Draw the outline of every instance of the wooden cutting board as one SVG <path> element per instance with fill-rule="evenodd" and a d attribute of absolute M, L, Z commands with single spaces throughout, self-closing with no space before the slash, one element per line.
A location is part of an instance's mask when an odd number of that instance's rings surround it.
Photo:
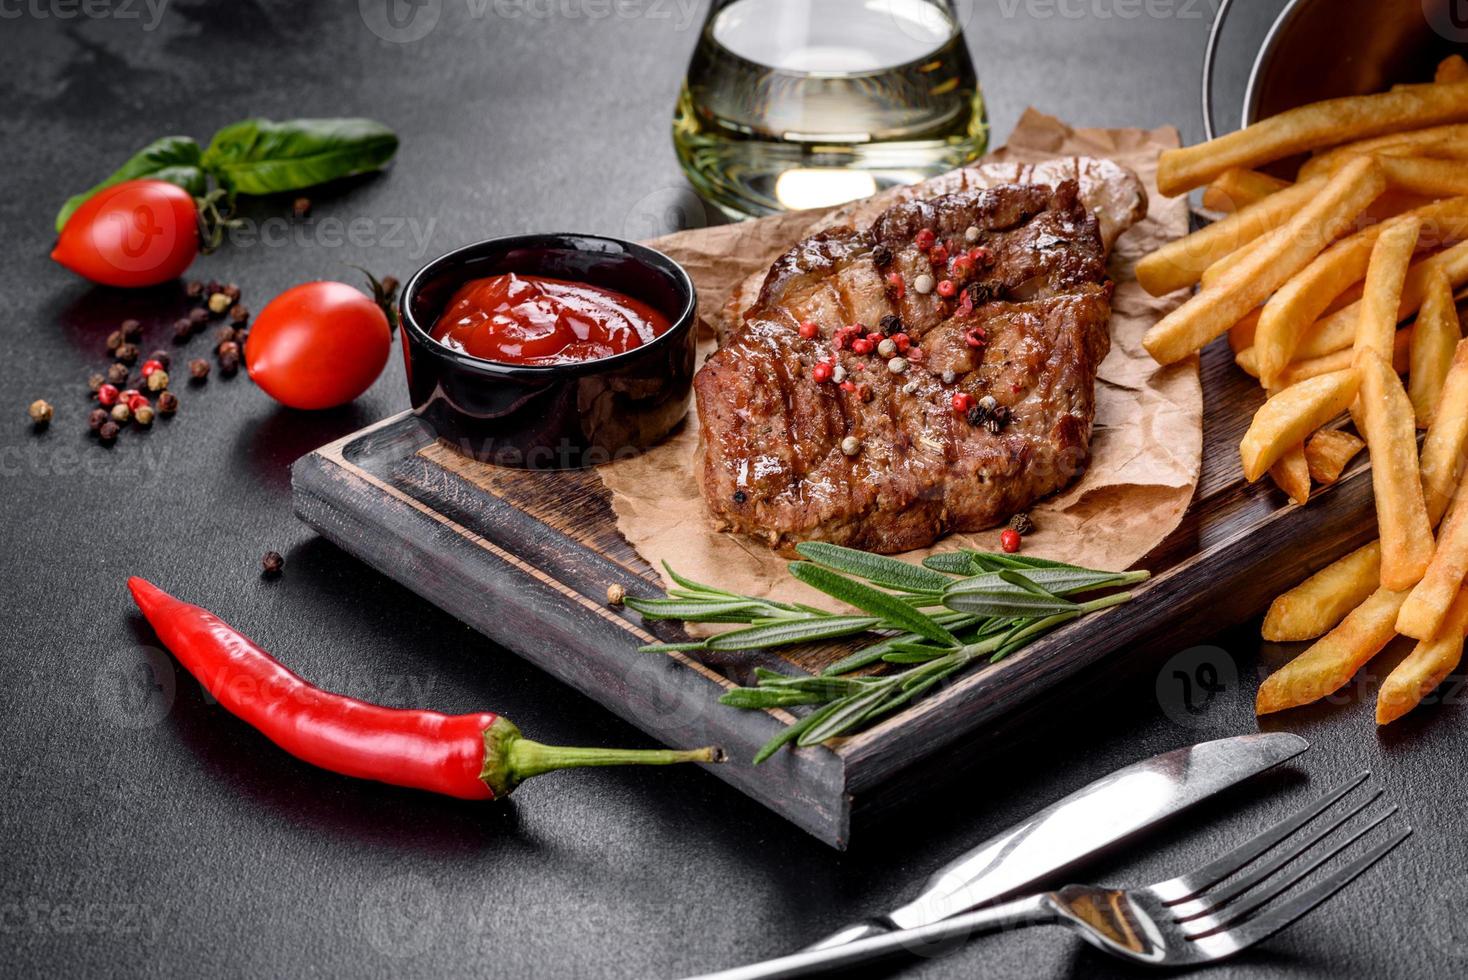
<path fill-rule="evenodd" d="M 1203 354 L 1204 442 L 1201 478 L 1194 501 L 1178 529 L 1138 565 L 1155 573 L 1129 604 L 1076 621 L 995 665 L 975 669 L 871 729 L 820 747 L 780 753 L 757 768 L 747 760 L 793 716 L 723 707 L 716 700 L 762 665 L 789 673 L 814 673 L 852 648 L 840 645 L 746 654 L 650 655 L 636 652 L 644 643 L 688 639 L 675 623 L 644 623 L 636 613 L 606 603 L 607 586 L 620 583 L 629 594 L 661 595 L 659 576 L 618 533 L 607 492 L 594 471 L 550 473 L 500 469 L 478 463 L 435 441 L 410 413 L 392 417 L 305 456 L 293 466 L 294 508 L 303 520 L 337 544 L 669 745 L 720 744 L 732 760 L 710 771 L 831 845 L 844 849 L 854 824 L 901 805 L 922 784 L 960 774 L 983 758 L 977 734 L 1025 718 L 1044 718 L 1044 696 L 1127 658 L 1171 651 L 1260 611 L 1275 594 L 1375 535 L 1372 494 L 1365 453 L 1341 479 L 1302 508 L 1291 505 L 1267 480 L 1250 486 L 1241 477 L 1237 445 L 1263 393 L 1232 364 L 1231 351 L 1220 341 Z"/>

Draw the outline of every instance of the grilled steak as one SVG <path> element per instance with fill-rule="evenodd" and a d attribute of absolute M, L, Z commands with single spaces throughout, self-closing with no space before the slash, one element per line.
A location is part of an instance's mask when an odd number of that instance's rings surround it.
<path fill-rule="evenodd" d="M 819 539 L 887 553 L 926 546 L 949 531 L 988 528 L 1071 481 L 1084 466 L 1093 422 L 1095 371 L 1108 349 L 1109 294 L 1101 225 L 1082 203 L 1080 183 L 1066 178 L 1053 184 L 1007 184 L 900 202 L 879 215 L 865 231 L 835 226 L 800 242 L 776 261 L 754 300 L 694 381 L 702 427 L 702 485 L 711 513 L 722 528 L 756 536 L 782 551 L 800 540 Z M 1115 237 L 1146 208 L 1136 177 L 1116 167 L 1112 197 L 1131 206 L 1109 211 Z"/>

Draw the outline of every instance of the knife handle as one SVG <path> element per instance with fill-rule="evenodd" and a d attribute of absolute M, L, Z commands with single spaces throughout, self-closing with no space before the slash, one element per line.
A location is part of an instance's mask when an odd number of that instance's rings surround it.
<path fill-rule="evenodd" d="M 885 934 L 894 930 L 896 926 L 886 919 L 869 919 L 849 925 L 808 946 L 803 947 L 802 951 L 816 951 L 840 946 L 863 939 Z"/>

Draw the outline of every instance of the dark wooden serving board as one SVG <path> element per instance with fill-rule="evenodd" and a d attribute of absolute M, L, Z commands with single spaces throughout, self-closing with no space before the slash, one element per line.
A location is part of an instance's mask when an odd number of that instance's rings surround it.
<path fill-rule="evenodd" d="M 758 768 L 747 763 L 757 748 L 793 718 L 783 711 L 753 712 L 720 706 L 716 698 L 761 664 L 788 672 L 814 672 L 844 651 L 844 647 L 752 654 L 647 655 L 636 651 L 645 642 L 687 639 L 675 623 L 644 623 L 636 613 L 606 604 L 607 587 L 615 582 L 633 594 L 659 594 L 660 577 L 619 534 L 606 491 L 594 471 L 539 473 L 491 468 L 440 444 L 408 413 L 390 418 L 301 458 L 292 469 L 296 513 L 321 534 L 670 745 L 720 744 L 732 760 L 710 770 L 829 844 L 845 847 L 855 816 L 896 808 L 934 771 L 958 772 L 980 752 L 975 734 L 1035 710 L 1038 698 L 1117 658 L 1173 648 L 1261 610 L 1274 595 L 1375 534 L 1366 455 L 1306 508 L 1292 506 L 1267 480 L 1248 486 L 1241 477 L 1237 445 L 1262 394 L 1233 364 L 1222 341 L 1203 354 L 1204 438 L 1202 475 L 1193 503 L 1177 530 L 1139 564 L 1157 573 L 1127 606 L 1086 617 L 997 664 L 973 670 L 870 730 L 817 748 L 782 752 Z"/>

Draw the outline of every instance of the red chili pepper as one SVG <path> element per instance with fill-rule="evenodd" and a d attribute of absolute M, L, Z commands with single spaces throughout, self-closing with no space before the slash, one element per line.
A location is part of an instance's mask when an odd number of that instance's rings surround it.
<path fill-rule="evenodd" d="M 340 774 L 469 799 L 501 798 L 530 776 L 557 769 L 585 766 L 723 761 L 718 748 L 690 750 L 624 750 L 547 746 L 525 739 L 514 724 L 492 712 L 450 716 L 432 711 L 387 708 L 320 690 L 299 677 L 209 611 L 174 598 L 141 578 L 133 577 L 127 581 L 134 600 L 163 643 L 220 704 L 298 759 Z"/>

